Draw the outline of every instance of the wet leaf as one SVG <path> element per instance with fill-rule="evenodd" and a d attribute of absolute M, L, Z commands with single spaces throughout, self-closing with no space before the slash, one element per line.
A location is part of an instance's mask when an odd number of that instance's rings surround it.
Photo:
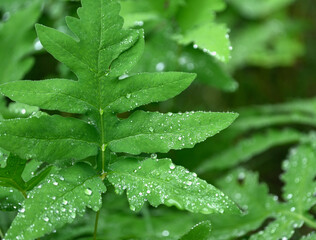
<path fill-rule="evenodd" d="M 197 239 L 201 240 L 205 240 L 209 239 L 209 237 L 211 230 L 211 224 L 209 221 L 205 221 L 197 224 L 186 234 L 179 239 L 180 240 L 193 240 Z"/>
<path fill-rule="evenodd" d="M 126 189 L 129 202 L 132 210 L 139 211 L 147 200 L 151 205 L 156 206 L 163 204 L 169 206 L 176 206 L 177 208 L 187 210 L 191 212 L 207 214 L 214 213 L 222 213 L 233 212 L 238 213 L 239 211 L 235 204 L 226 196 L 217 189 L 205 181 L 198 178 L 196 174 L 191 172 L 180 166 L 175 166 L 170 159 L 154 159 L 150 158 L 138 163 L 135 159 L 129 158 L 124 158 L 111 165 L 112 172 L 109 173 L 108 179 L 115 187 L 117 193 L 121 194 Z"/>
<path fill-rule="evenodd" d="M 42 236 L 68 223 L 72 222 L 77 215 L 82 215 L 87 207 L 91 208 L 96 212 L 101 206 L 101 195 L 106 189 L 100 177 L 97 176 L 92 168 L 85 164 L 80 164 L 70 168 L 66 168 L 58 171 L 55 170 L 43 183 L 29 192 L 27 198 L 24 203 L 17 216 L 13 222 L 5 237 L 7 239 L 34 239 Z"/>

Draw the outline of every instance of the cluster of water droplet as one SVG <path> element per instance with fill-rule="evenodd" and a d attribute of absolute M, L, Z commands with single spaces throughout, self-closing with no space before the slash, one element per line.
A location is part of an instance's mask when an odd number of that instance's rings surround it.
<path fill-rule="evenodd" d="M 80 175 L 78 176 L 69 176 L 69 174 L 64 175 L 57 172 L 58 173 L 53 173 L 40 184 L 31 191 L 29 193 L 12 226 L 13 229 L 22 228 L 18 236 L 22 239 L 32 239 L 53 231 L 67 223 L 73 222 L 77 215 L 81 215 L 85 212 L 85 208 L 89 207 L 96 211 L 101 207 L 101 192 L 105 192 L 106 189 L 98 175 L 92 178 L 88 176 L 84 177 Z M 9 230 L 8 238 L 12 235 Z"/>
<path fill-rule="evenodd" d="M 162 204 L 169 206 L 173 206 L 193 212 L 205 213 L 206 214 L 216 212 L 222 213 L 226 210 L 230 210 L 231 203 L 227 196 L 220 192 L 211 185 L 209 185 L 206 181 L 199 179 L 195 173 L 192 173 L 180 166 L 175 166 L 170 159 L 162 159 L 158 160 L 155 155 L 153 157 L 145 160 L 132 172 L 119 172 L 117 171 L 109 176 L 110 182 L 115 186 L 117 193 L 121 194 L 125 190 L 127 191 L 127 195 L 132 210 L 140 210 L 146 200 L 152 205 L 155 206 Z"/>

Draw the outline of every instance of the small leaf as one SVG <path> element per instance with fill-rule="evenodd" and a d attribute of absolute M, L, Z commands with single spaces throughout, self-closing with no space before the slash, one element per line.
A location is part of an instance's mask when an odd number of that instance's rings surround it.
<path fill-rule="evenodd" d="M 221 24 L 209 23 L 198 27 L 184 33 L 178 41 L 180 44 L 187 45 L 193 42 L 193 46 L 202 50 L 206 53 L 214 57 L 223 62 L 228 62 L 230 54 L 230 43 L 228 39 L 228 30 L 225 25 Z"/>
<path fill-rule="evenodd" d="M 62 226 L 67 223 L 71 223 L 78 215 L 82 215 L 87 207 L 91 208 L 96 212 L 101 206 L 101 193 L 105 193 L 106 189 L 101 179 L 97 176 L 92 168 L 85 164 L 79 164 L 70 168 L 66 168 L 62 170 L 53 172 L 44 182 L 29 193 L 27 198 L 24 203 L 22 208 L 13 222 L 5 237 L 6 240 L 17 239 L 34 239 L 42 236 Z"/>
<path fill-rule="evenodd" d="M 170 159 L 162 159 L 158 160 L 150 158 L 139 163 L 131 158 L 124 158 L 111 165 L 112 172 L 109 172 L 108 177 L 109 181 L 114 185 L 117 193 L 122 194 L 125 189 L 127 190 L 127 196 L 132 210 L 140 210 L 147 199 L 151 205 L 156 206 L 163 204 L 170 206 L 175 206 L 180 209 L 184 209 L 193 212 L 207 214 L 213 213 L 234 212 L 238 213 L 238 209 L 234 203 L 226 196 L 214 187 L 205 181 L 198 178 L 195 173 L 191 173 L 181 166 L 175 166 Z"/>
<path fill-rule="evenodd" d="M 211 229 L 211 224 L 209 221 L 205 221 L 197 224 L 186 234 L 179 239 L 180 240 L 197 240 L 195 239 L 204 240 L 208 240 L 210 235 Z"/>
<path fill-rule="evenodd" d="M 228 30 L 225 25 L 215 23 L 214 20 L 215 12 L 225 9 L 225 2 L 221 0 L 212 1 L 202 0 L 187 0 L 183 7 L 179 11 L 177 18 L 179 25 L 181 29 L 181 33 L 180 37 L 177 37 L 180 44 L 189 45 L 187 44 L 193 43 L 195 47 L 200 49 L 222 61 L 227 62 L 229 58 L 230 54 L 230 43 L 228 37 Z"/>

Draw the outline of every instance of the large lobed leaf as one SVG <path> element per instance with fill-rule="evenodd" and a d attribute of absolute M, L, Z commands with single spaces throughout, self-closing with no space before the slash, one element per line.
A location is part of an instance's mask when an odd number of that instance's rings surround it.
<path fill-rule="evenodd" d="M 122 30 L 123 20 L 118 14 L 120 9 L 119 4 L 113 0 L 92 1 L 82 0 L 82 7 L 78 11 L 79 19 L 67 17 L 67 24 L 76 37 L 71 37 L 54 29 L 37 24 L 37 31 L 42 44 L 54 57 L 68 66 L 78 76 L 78 81 L 63 79 L 55 79 L 39 81 L 18 81 L 0 85 L 0 91 L 14 100 L 50 110 L 57 110 L 65 112 L 87 114 L 92 125 L 79 120 L 54 116 L 43 116 L 37 119 L 32 118 L 23 120 L 6 121 L 2 123 L 6 135 L 2 137 L 1 146 L 24 158 L 34 157 L 40 160 L 51 162 L 55 160 L 80 160 L 97 153 L 97 144 L 100 151 L 104 151 L 106 146 L 113 151 L 137 154 L 144 152 L 166 152 L 172 149 L 179 149 L 193 146 L 227 127 L 238 116 L 233 113 L 206 113 L 202 112 L 171 116 L 154 113 L 136 112 L 127 119 L 121 120 L 115 114 L 132 110 L 140 106 L 152 102 L 163 101 L 180 93 L 193 81 L 196 75 L 187 73 L 141 73 L 130 76 L 122 75 L 130 71 L 141 56 L 144 43 L 142 30 Z M 164 127 L 162 121 L 167 121 Z M 44 154 L 39 155 L 45 149 Z"/>
<path fill-rule="evenodd" d="M 77 10 L 79 18 L 67 17 L 66 22 L 75 37 L 70 36 L 51 28 L 40 25 L 36 26 L 38 36 L 44 48 L 73 71 L 78 79 L 74 80 L 64 79 L 52 79 L 40 81 L 16 81 L 0 85 L 0 91 L 13 100 L 32 105 L 47 110 L 55 110 L 68 113 L 85 115 L 82 119 L 69 117 L 68 114 L 50 116 L 42 113 L 23 119 L 4 120 L 0 122 L 0 146 L 23 159 L 33 159 L 51 164 L 69 165 L 70 162 L 74 164 L 91 156 L 97 160 L 97 169 L 102 169 L 102 177 L 109 177 L 115 186 L 119 179 L 110 171 L 104 151 L 111 151 L 135 154 L 156 152 L 166 152 L 170 150 L 191 147 L 222 130 L 232 123 L 238 115 L 233 113 L 212 113 L 204 112 L 177 114 L 165 114 L 137 111 L 125 119 L 120 119 L 117 115 L 152 102 L 164 101 L 180 93 L 189 86 L 196 74 L 170 72 L 164 73 L 143 73 L 127 75 L 142 55 L 144 46 L 143 31 L 122 29 L 123 19 L 119 16 L 120 6 L 116 0 L 82 0 L 82 7 Z M 96 172 L 86 165 L 77 165 L 53 173 L 43 183 L 28 193 L 28 197 L 7 234 L 6 239 L 21 238 L 30 239 L 39 237 L 73 220 L 77 214 L 82 214 L 86 206 L 90 206 L 96 211 L 100 206 L 100 194 L 106 190 Z M 164 194 L 172 196 L 166 200 L 159 199 L 157 191 L 149 201 L 154 205 L 165 203 L 169 205 L 177 205 L 190 211 L 207 213 L 229 211 L 238 209 L 231 201 L 215 188 L 193 175 L 188 175 L 183 168 L 178 167 L 174 170 L 188 183 L 186 191 L 178 189 L 187 193 L 186 199 L 179 199 L 174 190 L 165 185 Z M 121 174 L 131 169 L 122 162 L 117 162 L 112 168 L 119 165 Z M 166 171 L 171 164 L 170 160 L 162 160 L 163 165 L 161 170 Z M 126 184 L 131 186 L 135 183 L 134 176 L 130 174 L 130 178 L 124 180 Z M 172 175 L 174 184 L 179 185 L 177 175 Z M 142 207 L 143 201 L 137 200 L 137 208 Z M 144 167 L 150 160 L 143 162 Z M 143 186 L 138 182 L 137 188 Z M 150 163 L 148 167 L 156 167 Z M 37 185 L 32 181 L 32 186 Z"/>
<path fill-rule="evenodd" d="M 132 210 L 140 210 L 146 200 L 152 205 L 155 206 L 162 204 L 169 206 L 175 206 L 180 209 L 184 209 L 191 212 L 208 214 L 213 213 L 233 212 L 238 213 L 238 209 L 234 203 L 221 192 L 205 181 L 198 178 L 196 174 L 191 172 L 180 166 L 175 166 L 170 159 L 154 159 L 150 158 L 138 163 L 134 158 L 124 158 L 111 165 L 112 172 L 109 173 L 108 180 L 114 185 L 117 192 L 121 194 L 126 189 L 128 198 Z"/>

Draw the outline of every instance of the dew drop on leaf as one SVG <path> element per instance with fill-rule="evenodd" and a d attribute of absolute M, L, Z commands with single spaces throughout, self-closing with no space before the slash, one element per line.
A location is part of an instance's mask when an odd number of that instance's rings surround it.
<path fill-rule="evenodd" d="M 92 190 L 88 188 L 86 188 L 84 192 L 85 194 L 90 196 L 91 194 L 92 196 Z"/>

